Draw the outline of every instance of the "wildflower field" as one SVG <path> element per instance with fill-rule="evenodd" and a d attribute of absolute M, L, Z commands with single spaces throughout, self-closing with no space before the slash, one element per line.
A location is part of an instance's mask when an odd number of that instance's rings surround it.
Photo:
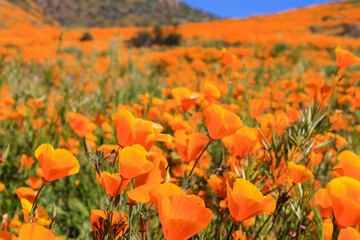
<path fill-rule="evenodd" d="M 142 31 L 148 31 L 151 36 L 157 33 L 154 29 L 137 27 L 113 28 L 67 29 L 38 21 L 39 17 L 26 12 L 8 2 L 0 2 L 0 12 L 12 16 L 2 20 L 0 31 L 0 227 L 0 239 L 40 240 L 65 239 L 166 239 L 170 240 L 197 239 L 323 239 L 360 240 L 360 155 L 360 85 L 360 29 L 360 1 L 351 0 L 331 3 L 265 16 L 259 16 L 238 20 L 220 20 L 161 28 L 162 33 L 175 32 L 182 38 L 176 46 L 154 44 L 137 48 L 128 44 Z"/>

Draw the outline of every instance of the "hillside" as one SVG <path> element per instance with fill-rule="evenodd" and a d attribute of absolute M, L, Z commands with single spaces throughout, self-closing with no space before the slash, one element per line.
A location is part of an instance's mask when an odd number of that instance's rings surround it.
<path fill-rule="evenodd" d="M 55 21 L 50 17 L 45 15 L 42 9 L 31 1 L 26 0 L 22 0 L 23 6 L 26 6 L 26 10 L 18 5 L 13 4 L 8 1 L 0 0 L 0 29 L 7 29 L 12 28 L 17 25 L 22 25 L 26 24 L 31 25 L 35 27 L 40 27 L 44 26 L 44 23 L 48 23 L 55 26 L 59 24 Z"/>
<path fill-rule="evenodd" d="M 34 4 L 37 4 L 44 12 L 48 16 L 57 21 L 64 27 L 114 27 L 137 26 L 146 26 L 163 25 L 182 24 L 190 22 L 203 22 L 217 19 L 217 17 L 192 8 L 187 5 L 176 0 L 87 0 L 9 0 L 13 3 L 21 7 L 28 12 L 32 12 Z"/>

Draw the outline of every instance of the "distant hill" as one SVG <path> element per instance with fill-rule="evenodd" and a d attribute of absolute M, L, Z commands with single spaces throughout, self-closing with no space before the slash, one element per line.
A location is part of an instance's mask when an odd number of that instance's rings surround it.
<path fill-rule="evenodd" d="M 41 9 L 45 23 L 53 23 L 55 20 L 65 27 L 115 27 L 138 26 L 146 26 L 165 25 L 182 24 L 190 22 L 204 22 L 217 19 L 219 17 L 191 8 L 187 4 L 174 0 L 8 0 L 22 8 L 27 12 L 34 14 Z"/>

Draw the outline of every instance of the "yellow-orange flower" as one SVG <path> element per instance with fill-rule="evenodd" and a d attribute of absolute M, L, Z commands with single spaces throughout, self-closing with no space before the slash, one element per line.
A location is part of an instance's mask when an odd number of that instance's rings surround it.
<path fill-rule="evenodd" d="M 352 178 L 346 177 L 340 177 L 334 179 L 328 184 L 326 188 L 330 196 L 331 201 L 333 210 L 337 225 L 341 227 L 345 227 L 354 226 L 360 224 L 360 182 Z"/>
<path fill-rule="evenodd" d="M 42 144 L 35 150 L 35 155 L 40 164 L 43 171 L 43 177 L 46 182 L 50 182 L 67 176 L 75 174 L 79 172 L 80 167 L 79 163 L 72 153 L 64 149 L 58 149 L 54 150 L 53 146 L 49 144 Z"/>
<path fill-rule="evenodd" d="M 153 163 L 152 162 L 147 160 L 146 157 L 147 153 L 146 151 L 142 146 L 138 145 L 136 145 L 129 147 L 125 147 L 125 148 L 121 150 L 119 161 L 119 171 L 121 175 L 124 179 L 128 179 L 133 178 L 140 175 L 148 172 L 152 169 L 153 165 Z"/>
<path fill-rule="evenodd" d="M 236 222 L 241 222 L 254 216 L 261 214 L 266 214 L 270 215 L 274 212 L 276 205 L 276 200 L 268 194 L 265 198 L 262 194 L 253 184 L 248 181 L 244 179 L 238 178 L 235 182 L 232 189 L 227 181 L 227 190 L 228 206 L 232 217 Z"/>
<path fill-rule="evenodd" d="M 234 133 L 243 126 L 243 123 L 239 116 L 234 113 L 215 104 L 212 104 L 205 110 L 204 114 L 206 118 L 206 123 L 209 133 L 211 139 L 214 140 L 220 139 L 226 136 L 228 136 Z"/>

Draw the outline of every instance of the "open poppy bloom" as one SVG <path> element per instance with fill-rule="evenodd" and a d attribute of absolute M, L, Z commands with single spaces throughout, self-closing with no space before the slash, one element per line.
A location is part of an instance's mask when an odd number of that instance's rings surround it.
<path fill-rule="evenodd" d="M 360 181 L 360 156 L 358 156 L 352 152 L 347 150 L 345 150 L 339 154 L 337 158 L 341 167 L 342 171 L 343 171 L 344 175 L 355 179 L 359 181 Z"/>
<path fill-rule="evenodd" d="M 180 110 L 184 112 L 188 111 L 196 102 L 199 97 L 199 94 L 191 91 L 190 89 L 183 87 L 179 87 L 181 88 L 175 88 L 171 90 L 172 95 L 174 99 L 179 107 Z"/>
<path fill-rule="evenodd" d="M 338 240 L 360 240 L 360 234 L 356 229 L 349 227 L 345 228 L 340 229 L 340 232 L 338 236 Z"/>
<path fill-rule="evenodd" d="M 144 203 L 150 203 L 150 198 L 149 194 L 152 189 L 159 186 L 164 180 L 166 176 L 166 169 L 168 165 L 166 158 L 159 153 L 151 152 L 146 158 L 153 163 L 152 169 L 148 172 L 139 176 L 135 177 L 135 183 L 134 188 L 126 193 L 129 199 L 139 202 Z"/>
<path fill-rule="evenodd" d="M 320 188 L 315 194 L 313 198 L 314 202 L 315 205 L 319 208 L 320 214 L 323 219 L 329 218 L 332 214 L 332 209 L 330 196 L 329 196 L 327 191 L 323 188 Z"/>
<path fill-rule="evenodd" d="M 243 126 L 243 123 L 239 116 L 234 113 L 215 104 L 210 104 L 205 111 L 204 114 L 206 118 L 206 123 L 209 133 L 211 139 L 215 141 L 215 140 L 220 139 L 226 136 L 228 136 L 234 133 Z"/>
<path fill-rule="evenodd" d="M 247 157 L 253 150 L 257 142 L 257 137 L 255 129 L 245 126 L 238 130 L 232 135 L 233 141 L 233 147 L 234 155 L 243 158 Z"/>
<path fill-rule="evenodd" d="M 44 181 L 49 182 L 68 176 L 75 174 L 79 172 L 80 166 L 78 160 L 74 157 L 72 153 L 64 149 L 58 149 L 54 150 L 53 146 L 49 144 L 42 144 L 35 150 L 35 155 L 40 164 L 43 171 L 43 177 Z"/>
<path fill-rule="evenodd" d="M 14 234 L 10 232 L 4 231 L 0 231 L 0 239 L 3 240 L 17 240 L 16 236 Z"/>
<path fill-rule="evenodd" d="M 152 123 L 150 121 L 146 121 L 142 119 L 136 119 L 130 111 L 124 109 L 120 109 L 117 113 L 113 114 L 111 117 L 114 123 L 117 135 L 119 145 L 123 148 L 127 146 L 131 146 L 131 145 L 143 143 L 153 131 Z"/>
<path fill-rule="evenodd" d="M 331 201 L 334 214 L 336 220 L 336 224 L 340 227 L 347 227 L 354 226 L 360 224 L 360 182 L 352 178 L 346 177 L 338 177 L 329 182 L 326 188 L 330 196 Z"/>
<path fill-rule="evenodd" d="M 146 157 L 147 153 L 146 151 L 142 146 L 138 145 L 135 145 L 130 147 L 126 147 L 121 150 L 119 161 L 119 171 L 121 175 L 124 179 L 130 179 L 140 175 L 148 172 L 152 169 L 153 165 L 153 163 L 152 162 L 147 160 Z"/>
<path fill-rule="evenodd" d="M 100 240 L 105 238 L 105 234 L 107 233 L 106 228 L 107 213 L 101 210 L 91 210 L 91 214 L 90 219 L 91 227 L 94 232 L 94 235 L 97 240 Z M 129 225 L 127 221 L 127 218 L 126 213 L 123 212 L 122 211 L 120 215 L 116 210 L 113 214 L 111 226 L 111 233 L 113 238 L 110 239 L 118 239 L 125 234 L 129 227 Z"/>
<path fill-rule="evenodd" d="M 19 233 L 18 240 L 38 240 L 42 239 L 51 240 L 55 240 L 57 239 L 53 232 L 45 227 L 37 224 L 26 223 L 28 224 L 23 225 L 20 230 Z"/>
<path fill-rule="evenodd" d="M 343 49 L 339 46 L 336 47 L 335 52 L 337 61 L 337 65 L 338 69 L 340 69 L 348 67 L 355 64 L 360 63 L 360 58 L 356 56 L 352 53 L 344 49 Z"/>
<path fill-rule="evenodd" d="M 293 162 L 288 162 L 288 165 L 289 169 L 288 173 L 293 182 L 293 183 L 298 184 L 309 180 L 313 178 L 314 178 L 314 176 L 310 170 L 304 166 L 299 164 L 291 163 Z"/>
<path fill-rule="evenodd" d="M 179 130 L 175 132 L 174 136 L 174 141 L 176 145 L 176 148 L 183 161 L 186 163 L 188 163 L 196 159 L 201 152 L 205 147 L 207 144 L 207 136 L 204 134 L 196 132 L 194 132 L 188 135 L 183 130 Z"/>
<path fill-rule="evenodd" d="M 181 240 L 188 239 L 196 234 L 202 230 L 210 223 L 212 216 L 212 211 L 205 207 L 203 200 L 199 197 L 194 195 L 189 196 L 183 195 L 173 195 L 171 196 L 163 197 L 157 204 L 159 212 L 159 217 L 162 227 L 164 235 L 167 240 Z"/>
<path fill-rule="evenodd" d="M 228 206 L 232 217 L 236 222 L 241 222 L 254 216 L 261 214 L 266 214 L 271 215 L 274 211 L 276 206 L 276 202 L 274 198 L 269 195 L 265 197 L 263 195 L 253 184 L 248 181 L 244 179 L 238 178 L 235 182 L 232 189 L 227 181 L 227 190 Z"/>
<path fill-rule="evenodd" d="M 216 174 L 212 174 L 208 180 L 208 183 L 214 191 L 218 199 L 225 199 L 226 197 L 226 181 L 225 177 L 214 175 Z"/>
<path fill-rule="evenodd" d="M 148 150 L 151 148 L 156 141 L 168 142 L 172 141 L 172 137 L 167 134 L 160 134 L 163 129 L 162 126 L 151 121 L 140 119 L 135 119 L 132 113 L 124 109 L 120 109 L 119 111 L 111 116 L 115 126 L 119 146 L 123 148 L 127 146 L 131 146 L 137 144 L 141 145 Z"/>
<path fill-rule="evenodd" d="M 28 201 L 33 202 L 38 192 L 33 190 L 32 188 L 26 187 L 20 187 L 15 190 L 15 191 L 20 200 L 23 198 L 27 199 Z"/>
<path fill-rule="evenodd" d="M 111 197 L 115 197 L 120 194 L 129 186 L 130 182 L 130 180 L 123 180 L 120 175 L 120 173 L 117 173 L 111 174 L 108 172 L 102 172 L 101 175 L 101 181 L 100 179 L 101 185 L 105 190 Z"/>

